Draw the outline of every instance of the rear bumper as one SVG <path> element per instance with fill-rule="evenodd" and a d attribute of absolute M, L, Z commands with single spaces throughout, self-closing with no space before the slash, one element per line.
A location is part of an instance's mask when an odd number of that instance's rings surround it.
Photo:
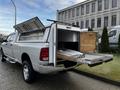
<path fill-rule="evenodd" d="M 36 71 L 39 73 L 45 74 L 59 72 L 59 71 L 68 70 L 76 67 L 77 65 L 67 68 L 63 67 L 59 67 L 49 66 L 45 66 L 41 65 L 37 67 Z"/>

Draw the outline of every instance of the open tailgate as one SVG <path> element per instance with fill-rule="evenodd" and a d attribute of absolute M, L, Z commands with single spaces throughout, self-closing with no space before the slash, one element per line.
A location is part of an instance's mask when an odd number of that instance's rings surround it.
<path fill-rule="evenodd" d="M 76 62 L 80 64 L 87 64 L 92 66 L 93 64 L 93 66 L 99 64 L 104 63 L 102 62 L 107 62 L 113 59 L 113 55 L 109 54 L 105 54 L 93 53 L 83 54 L 77 51 L 70 50 L 67 50 L 63 51 L 58 51 L 57 54 L 57 58 L 64 60 L 72 61 Z"/>

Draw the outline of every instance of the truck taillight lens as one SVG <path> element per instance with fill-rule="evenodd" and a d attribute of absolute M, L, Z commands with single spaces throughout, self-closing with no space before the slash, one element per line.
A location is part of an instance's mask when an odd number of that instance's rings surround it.
<path fill-rule="evenodd" d="M 40 54 L 40 60 L 43 61 L 48 61 L 49 55 L 49 49 L 47 48 L 42 48 Z"/>

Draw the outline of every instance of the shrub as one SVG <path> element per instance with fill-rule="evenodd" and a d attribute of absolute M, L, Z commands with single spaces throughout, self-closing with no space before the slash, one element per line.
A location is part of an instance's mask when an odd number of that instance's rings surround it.
<path fill-rule="evenodd" d="M 118 50 L 120 54 L 120 35 L 119 33 L 118 45 Z"/>
<path fill-rule="evenodd" d="M 101 50 L 99 51 L 104 52 L 109 52 L 110 48 L 109 50 L 109 43 L 108 32 L 107 27 L 104 27 L 102 34 L 101 41 Z"/>
<path fill-rule="evenodd" d="M 88 31 L 93 31 L 93 29 L 89 27 L 88 26 Z"/>

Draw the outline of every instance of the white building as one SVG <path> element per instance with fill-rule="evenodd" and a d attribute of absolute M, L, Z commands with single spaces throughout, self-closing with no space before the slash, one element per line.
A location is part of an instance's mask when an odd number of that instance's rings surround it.
<path fill-rule="evenodd" d="M 120 0 L 87 0 L 85 1 L 77 4 L 66 8 L 61 10 L 58 10 L 57 15 L 57 20 L 60 21 L 70 23 L 75 25 L 80 26 L 81 29 L 90 27 L 94 29 L 92 30 L 96 30 L 100 32 L 101 32 L 104 26 L 107 26 L 108 28 L 109 29 L 113 27 L 113 26 L 120 25 Z"/>

